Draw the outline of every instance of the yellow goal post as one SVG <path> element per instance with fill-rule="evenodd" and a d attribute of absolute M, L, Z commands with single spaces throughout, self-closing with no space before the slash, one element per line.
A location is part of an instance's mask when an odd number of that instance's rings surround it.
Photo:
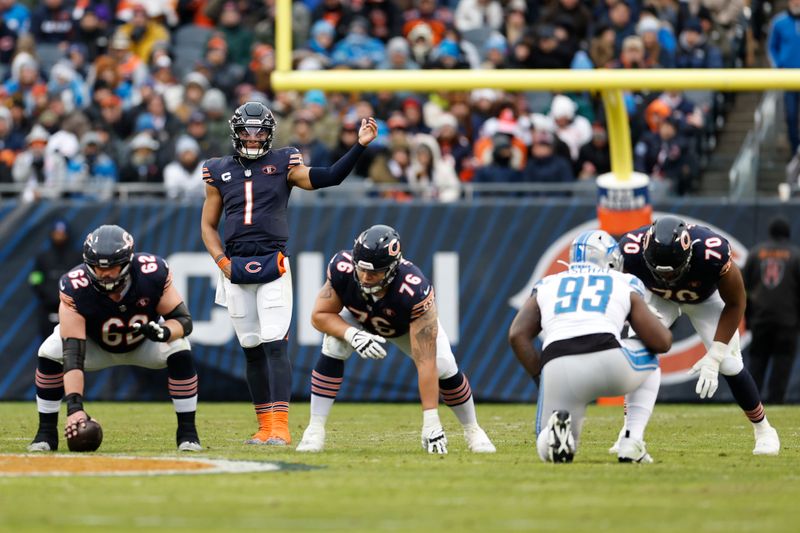
<path fill-rule="evenodd" d="M 277 0 L 276 19 L 276 68 L 272 75 L 272 85 L 275 90 L 312 90 L 356 92 L 371 91 L 466 91 L 484 88 L 512 91 L 600 91 L 606 113 L 612 172 L 618 180 L 625 181 L 632 175 L 633 170 L 629 121 L 623 98 L 623 90 L 715 90 L 726 91 L 800 90 L 800 69 L 658 69 L 636 70 L 612 69 L 578 70 L 559 69 L 543 70 L 519 69 L 485 70 L 419 70 L 411 72 L 402 70 L 344 70 L 292 71 L 291 0 Z"/>

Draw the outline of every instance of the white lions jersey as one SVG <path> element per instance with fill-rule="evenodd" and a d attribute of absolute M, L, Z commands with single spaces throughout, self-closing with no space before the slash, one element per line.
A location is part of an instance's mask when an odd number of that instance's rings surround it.
<path fill-rule="evenodd" d="M 553 342 L 593 334 L 610 333 L 619 341 L 621 331 L 630 311 L 630 295 L 633 291 L 643 297 L 645 287 L 637 277 L 612 270 L 606 269 L 587 263 L 571 263 L 567 271 L 546 277 L 539 281 L 534 288 L 541 317 L 543 349 Z"/>

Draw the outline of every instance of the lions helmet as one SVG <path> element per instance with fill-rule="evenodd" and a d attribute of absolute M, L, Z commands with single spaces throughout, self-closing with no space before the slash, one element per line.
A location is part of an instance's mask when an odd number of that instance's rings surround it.
<path fill-rule="evenodd" d="M 643 256 L 645 264 L 655 277 L 669 284 L 677 282 L 689 269 L 692 255 L 692 241 L 686 224 L 679 218 L 672 216 L 665 216 L 655 221 L 645 234 L 643 242 Z"/>
<path fill-rule="evenodd" d="M 569 263 L 590 263 L 603 268 L 608 268 L 619 271 L 622 271 L 622 256 L 619 249 L 617 241 L 609 234 L 602 230 L 590 230 L 582 233 L 574 239 L 570 247 L 569 254 Z"/>
<path fill-rule="evenodd" d="M 361 290 L 366 294 L 373 294 L 379 292 L 390 284 L 395 276 L 397 268 L 402 258 L 400 237 L 397 231 L 390 226 L 382 225 L 375 225 L 362 232 L 355 241 L 353 249 L 353 260 L 355 267 L 354 275 Z M 383 278 L 375 284 L 366 284 L 359 280 L 358 271 L 379 272 L 384 272 Z"/>
<path fill-rule="evenodd" d="M 272 112 L 262 103 L 253 101 L 245 103 L 237 108 L 229 121 L 231 138 L 235 150 L 242 157 L 249 159 L 256 159 L 263 156 L 270 150 L 273 139 L 273 135 L 277 124 Z M 259 148 L 248 148 L 244 139 L 240 138 L 245 133 L 251 142 L 257 139 L 260 143 Z"/>
<path fill-rule="evenodd" d="M 103 225 L 96 229 L 87 236 L 83 246 L 83 259 L 90 279 L 94 287 L 99 291 L 105 293 L 114 292 L 126 285 L 131 276 L 130 270 L 134 252 L 134 239 L 127 231 L 116 225 Z M 107 268 L 120 265 L 120 272 L 116 277 L 98 276 L 95 269 L 98 267 Z"/>

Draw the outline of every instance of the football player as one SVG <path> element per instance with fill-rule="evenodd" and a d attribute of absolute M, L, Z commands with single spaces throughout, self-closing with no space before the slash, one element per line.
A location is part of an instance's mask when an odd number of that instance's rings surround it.
<path fill-rule="evenodd" d="M 39 348 L 35 381 L 39 423 L 38 431 L 28 450 L 33 452 L 58 450 L 57 422 L 62 396 L 67 406 L 66 437 L 71 438 L 90 418 L 83 407 L 84 372 L 120 365 L 131 365 L 154 369 L 168 368 L 168 387 L 178 419 L 177 444 L 179 451 L 197 451 L 202 450 L 195 425 L 198 388 L 198 381 L 187 337 L 192 332 L 192 319 L 184 302 L 174 286 L 168 265 L 161 257 L 146 253 L 134 253 L 134 239 L 128 232 L 116 225 L 102 225 L 88 235 L 83 246 L 83 262 L 60 278 L 59 324 Z"/>
<path fill-rule="evenodd" d="M 754 379 L 743 365 L 738 328 L 744 315 L 746 303 L 746 294 L 740 269 L 733 263 L 729 241 L 704 226 L 688 225 L 676 216 L 663 216 L 650 225 L 629 232 L 619 241 L 624 261 L 624 270 L 640 278 L 649 292 L 647 302 L 658 311 L 665 325 L 671 326 L 681 314 L 685 313 L 708 351 L 690 370 L 690 374 L 698 374 L 696 392 L 700 398 L 712 398 L 717 389 L 719 373 L 725 378 L 736 401 L 752 424 L 755 436 L 754 455 L 778 455 L 780 443 L 776 430 L 769 424 Z"/>
<path fill-rule="evenodd" d="M 386 355 L 385 343 L 387 339 L 412 359 L 417 369 L 419 389 L 423 412 L 421 439 L 423 449 L 430 453 L 447 454 L 447 439 L 438 415 L 439 393 L 461 423 L 468 448 L 475 453 L 495 453 L 495 448 L 477 421 L 473 397 L 467 377 L 458 369 L 447 335 L 439 323 L 433 287 L 423 273 L 411 262 L 403 258 L 400 237 L 392 227 L 377 224 L 362 232 L 355 241 L 353 249 L 337 253 L 329 262 L 326 282 L 319 293 L 312 314 L 312 325 L 324 334 L 320 357 L 311 376 L 311 411 L 310 422 L 296 451 L 303 452 L 321 452 L 325 443 L 325 424 L 343 380 L 345 362 L 355 350 L 362 358 L 383 359 Z"/>
<path fill-rule="evenodd" d="M 635 392 L 659 371 L 657 353 L 667 352 L 671 345 L 672 335 L 649 309 L 643 298 L 645 288 L 636 277 L 619 272 L 622 262 L 616 240 L 604 231 L 594 230 L 582 233 L 571 243 L 568 270 L 544 278 L 536 284 L 531 295 L 515 317 L 509 331 L 509 341 L 518 360 L 534 378 L 541 372 L 536 422 L 538 455 L 544 462 L 571 462 L 578 446 L 586 405 L 600 396 L 615 396 Z M 638 433 L 630 431 L 620 444 L 619 462 L 652 462 L 643 442 L 644 425 Z M 642 343 L 621 339 L 621 333 L 627 319 Z M 532 340 L 541 333 L 544 339 L 541 355 L 533 348 Z"/>
<path fill-rule="evenodd" d="M 294 147 L 272 149 L 272 143 L 276 122 L 271 111 L 260 102 L 247 102 L 236 109 L 230 120 L 230 129 L 235 155 L 206 160 L 202 172 L 207 185 L 201 223 L 202 238 L 209 253 L 221 269 L 215 302 L 227 308 L 246 358 L 246 378 L 258 420 L 258 431 L 246 442 L 250 444 L 286 445 L 291 442 L 288 419 L 291 384 L 291 367 L 287 352 L 287 337 L 293 306 L 291 273 L 286 251 L 289 234 L 287 211 L 288 198 L 293 187 L 310 190 L 338 185 L 348 176 L 366 147 L 377 135 L 377 124 L 373 118 L 362 120 L 356 144 L 331 167 L 309 167 L 304 165 L 300 151 Z M 218 231 L 219 221 L 225 212 L 224 244 Z"/>

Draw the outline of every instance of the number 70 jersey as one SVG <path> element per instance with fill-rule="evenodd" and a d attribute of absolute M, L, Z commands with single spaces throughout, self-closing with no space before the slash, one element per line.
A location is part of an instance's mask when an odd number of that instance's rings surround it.
<path fill-rule="evenodd" d="M 541 317 L 543 348 L 555 341 L 559 341 L 592 334 L 610 333 L 619 340 L 621 331 L 630 311 L 630 293 L 644 295 L 644 287 L 640 280 L 634 276 L 584 263 L 571 264 L 567 271 L 546 277 L 539 281 L 534 288 Z"/>

